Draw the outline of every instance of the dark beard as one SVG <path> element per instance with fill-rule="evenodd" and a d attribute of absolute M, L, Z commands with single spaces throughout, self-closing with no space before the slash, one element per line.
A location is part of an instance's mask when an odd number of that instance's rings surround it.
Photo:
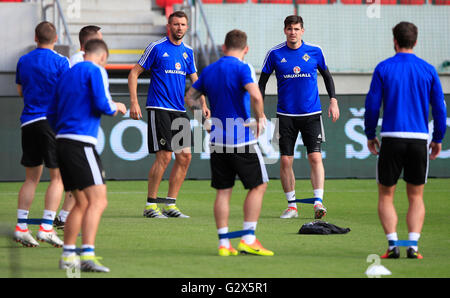
<path fill-rule="evenodd" d="M 176 33 L 171 33 L 171 36 L 173 39 L 178 41 L 183 39 L 185 34 L 184 34 L 180 37 L 178 37 Z"/>

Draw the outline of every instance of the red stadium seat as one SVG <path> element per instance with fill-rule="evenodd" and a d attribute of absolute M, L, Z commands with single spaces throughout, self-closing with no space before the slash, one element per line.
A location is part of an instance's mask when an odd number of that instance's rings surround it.
<path fill-rule="evenodd" d="M 365 4 L 376 4 L 374 3 L 385 5 L 397 5 L 398 0 L 364 0 Z"/>
<path fill-rule="evenodd" d="M 0 2 L 23 2 L 23 0 L 0 0 Z"/>
<path fill-rule="evenodd" d="M 253 0 L 251 1 L 255 3 L 270 4 L 292 4 L 294 3 L 292 2 L 296 0 Z"/>
<path fill-rule="evenodd" d="M 173 6 L 175 4 L 182 4 L 183 2 L 183 0 L 156 0 L 156 4 L 161 7 Z"/>
<path fill-rule="evenodd" d="M 433 0 L 432 3 L 432 4 L 439 5 L 450 5 L 450 0 Z"/>
<path fill-rule="evenodd" d="M 405 5 L 421 5 L 425 4 L 425 0 L 400 0 L 400 4 Z"/>
<path fill-rule="evenodd" d="M 336 2 L 336 0 L 296 0 L 296 3 L 299 4 L 330 4 Z"/>
<path fill-rule="evenodd" d="M 341 0 L 341 3 L 344 4 L 350 4 L 355 5 L 362 4 L 362 0 Z"/>

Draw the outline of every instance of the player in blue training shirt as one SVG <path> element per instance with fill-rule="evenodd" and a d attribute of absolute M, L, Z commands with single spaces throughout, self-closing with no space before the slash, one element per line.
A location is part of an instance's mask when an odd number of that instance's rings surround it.
<path fill-rule="evenodd" d="M 25 181 L 19 192 L 17 213 L 18 221 L 14 236 L 15 240 L 26 246 L 40 246 L 31 235 L 27 223 L 30 208 L 34 198 L 35 191 L 43 170 L 43 163 L 49 168 L 50 178 L 50 183 L 46 191 L 44 212 L 39 231 L 36 236 L 38 240 L 47 242 L 59 248 L 63 243 L 58 237 L 52 227 L 53 220 L 55 219 L 56 211 L 60 203 L 63 187 L 56 157 L 56 144 L 54 134 L 47 121 L 47 110 L 54 93 L 55 87 L 62 74 L 69 69 L 69 62 L 67 58 L 58 54 L 53 50 L 57 37 L 54 25 L 48 22 L 41 22 L 35 29 L 35 40 L 37 44 L 37 48 L 20 58 L 17 65 L 16 80 L 19 93 L 24 98 L 24 107 L 20 118 L 22 135 L 22 148 L 23 152 L 21 163 L 25 168 Z"/>
<path fill-rule="evenodd" d="M 79 33 L 80 51 L 70 57 L 70 66 L 72 67 L 76 64 L 80 62 L 84 61 L 84 47 L 87 41 L 91 39 L 102 39 L 102 34 L 99 27 L 94 25 L 89 25 L 82 28 Z M 56 217 L 53 224 L 57 229 L 64 229 L 65 222 L 70 211 L 73 207 L 75 203 L 75 200 L 69 191 L 65 196 L 63 204 L 60 211 Z"/>
<path fill-rule="evenodd" d="M 311 182 L 315 198 L 314 205 L 315 219 L 321 219 L 326 213 L 326 209 L 323 205 L 324 183 L 325 177 L 321 151 L 321 143 L 325 141 L 325 138 L 321 116 L 322 112 L 317 83 L 317 70 L 322 74 L 330 100 L 328 115 L 334 123 L 339 117 L 339 110 L 334 88 L 334 82 L 326 64 L 324 56 L 321 48 L 303 41 L 302 37 L 304 32 L 303 19 L 299 16 L 294 15 L 286 17 L 284 24 L 284 32 L 287 40 L 269 50 L 264 61 L 259 83 L 261 91 L 264 97 L 267 82 L 272 72 L 276 72 L 278 96 L 277 114 L 279 129 L 279 142 L 281 158 L 280 167 L 280 177 L 288 204 L 288 208 L 282 213 L 281 218 L 291 218 L 298 217 L 298 210 L 295 202 L 295 176 L 292 168 L 294 159 L 294 148 L 299 132 L 301 133 L 303 142 L 307 149 L 308 160 L 311 167 Z"/>
<path fill-rule="evenodd" d="M 100 263 L 94 252 L 97 229 L 103 212 L 107 204 L 107 193 L 101 161 L 95 149 L 101 115 L 115 115 L 119 113 L 126 114 L 126 107 L 121 103 L 113 102 L 109 92 L 108 77 L 104 68 L 108 57 L 108 48 L 104 41 L 97 39 L 92 39 L 85 44 L 85 61 L 78 63 L 63 75 L 57 86 L 55 97 L 48 111 L 48 119 L 56 134 L 57 144 L 57 155 L 65 190 L 73 194 L 76 202 L 69 214 L 64 229 L 64 240 L 63 253 L 60 260 L 60 269 L 66 269 L 80 264 L 81 271 L 109 272 L 109 269 Z M 81 229 L 81 240 L 82 244 L 80 260 L 76 253 L 77 237 Z"/>
<path fill-rule="evenodd" d="M 181 213 L 176 204 L 176 199 L 187 172 L 191 159 L 191 130 L 184 106 L 184 98 L 186 75 L 194 82 L 198 79 L 192 48 L 184 44 L 182 40 L 188 28 L 187 24 L 188 20 L 187 15 L 181 11 L 177 11 L 169 16 L 167 27 L 169 33 L 168 36 L 150 44 L 141 58 L 131 71 L 128 78 L 131 105 L 130 106 L 130 117 L 137 120 L 143 118 L 137 96 L 137 80 L 140 74 L 148 69 L 151 73 L 151 78 L 146 106 L 148 113 L 148 152 L 157 154 L 155 160 L 149 172 L 148 183 L 148 193 L 144 216 L 149 218 L 190 217 Z M 171 160 L 173 151 L 175 155 L 175 161 L 169 179 L 169 189 L 166 199 L 157 199 L 158 189 L 164 173 Z M 175 120 L 185 124 L 180 129 L 171 128 Z M 203 114 L 209 118 L 209 111 L 203 97 Z M 185 135 L 178 144 L 173 137 L 179 133 Z M 157 206 L 157 202 L 166 202 L 166 207 L 162 212 Z"/>
<path fill-rule="evenodd" d="M 397 214 L 393 203 L 396 185 L 402 171 L 406 186 L 409 205 L 407 216 L 407 223 L 410 243 L 407 252 L 407 258 L 424 258 L 418 251 L 418 242 L 424 221 L 425 209 L 423 198 L 424 186 L 426 182 L 429 164 L 429 159 L 435 160 L 441 150 L 441 145 L 446 129 L 447 112 L 442 89 L 438 75 L 434 67 L 414 54 L 413 49 L 417 41 L 418 29 L 413 23 L 401 22 L 393 28 L 395 56 L 387 59 L 378 64 L 374 71 L 369 92 L 366 97 L 365 110 L 365 132 L 368 139 L 368 148 L 373 154 L 378 155 L 377 168 L 377 177 L 379 197 L 378 207 L 379 217 L 388 241 L 389 246 L 387 252 L 381 258 L 398 258 L 400 254 L 396 242 L 398 238 L 396 231 L 397 221 Z M 429 156 L 427 141 L 429 137 L 428 128 L 429 104 L 431 104 L 434 123 L 434 129 L 429 147 L 432 151 Z M 376 136 L 376 132 L 381 106 L 383 106 L 383 118 L 381 130 L 381 146 Z"/>
<path fill-rule="evenodd" d="M 245 253 L 267 256 L 272 256 L 273 252 L 264 248 L 254 235 L 261 208 L 263 196 L 267 187 L 268 177 L 261 153 L 255 138 L 260 134 L 266 122 L 263 105 L 262 97 L 255 80 L 254 70 L 250 65 L 242 61 L 248 50 L 246 33 L 239 30 L 233 30 L 227 33 L 223 50 L 225 56 L 204 69 L 199 79 L 195 82 L 186 95 L 186 104 L 193 109 L 201 110 L 203 104 L 201 98 L 202 94 L 207 95 L 210 105 L 212 118 L 212 125 L 210 134 L 211 156 L 211 186 L 217 190 L 214 212 L 219 239 L 219 256 L 237 255 L 238 250 Z M 244 216 L 243 231 L 251 231 L 243 235 L 236 251 L 229 242 L 228 229 L 229 203 L 236 176 L 238 175 L 245 188 L 249 190 L 244 203 Z M 250 107 L 253 106 L 257 124 L 255 137 L 249 129 Z"/>

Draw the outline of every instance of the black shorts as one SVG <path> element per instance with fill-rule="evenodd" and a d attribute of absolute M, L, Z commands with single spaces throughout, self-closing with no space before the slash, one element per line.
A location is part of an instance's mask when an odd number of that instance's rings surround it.
<path fill-rule="evenodd" d="M 381 144 L 377 164 L 377 182 L 385 186 L 391 186 L 396 185 L 403 169 L 403 178 L 405 182 L 417 185 L 425 184 L 428 171 L 428 148 L 426 140 L 410 139 L 400 138 L 382 137 Z"/>
<path fill-rule="evenodd" d="M 236 175 L 238 176 L 246 189 L 251 189 L 269 181 L 268 176 L 261 152 L 257 144 L 251 145 L 245 146 L 245 149 L 241 148 L 234 148 L 234 150 L 229 150 L 232 148 L 215 147 L 211 146 L 210 162 L 211 170 L 211 186 L 216 189 L 226 189 L 234 186 Z"/>
<path fill-rule="evenodd" d="M 325 142 L 325 138 L 321 114 L 317 114 L 308 116 L 288 116 L 277 114 L 279 129 L 279 146 L 281 155 L 294 156 L 294 149 L 298 134 L 300 131 L 302 138 L 302 140 L 307 149 L 308 154 L 315 152 L 321 152 L 321 143 Z"/>
<path fill-rule="evenodd" d="M 104 174 L 100 158 L 99 157 L 94 145 L 78 141 L 60 138 L 62 139 L 57 139 L 57 156 L 65 191 L 81 190 L 93 185 L 100 185 L 105 184 Z"/>
<path fill-rule="evenodd" d="M 22 153 L 21 164 L 26 167 L 34 167 L 42 165 L 44 163 L 47 168 L 58 168 L 58 165 L 56 155 L 56 144 L 55 135 L 50 126 L 47 120 L 43 119 L 26 125 L 21 128 L 22 134 Z"/>
<path fill-rule="evenodd" d="M 148 109 L 148 149 L 149 153 L 154 153 L 161 150 L 172 151 L 177 151 L 187 147 L 191 147 L 193 141 L 192 136 L 190 121 L 185 111 L 183 112 L 170 111 L 159 109 Z"/>

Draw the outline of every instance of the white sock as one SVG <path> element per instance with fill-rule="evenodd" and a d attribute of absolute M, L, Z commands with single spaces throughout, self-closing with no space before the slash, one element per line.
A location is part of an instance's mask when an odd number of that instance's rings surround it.
<path fill-rule="evenodd" d="M 222 246 L 224 246 L 228 248 L 230 245 L 230 243 L 229 238 L 225 238 L 223 239 L 219 239 L 219 247 Z M 223 234 L 229 233 L 228 232 L 228 227 L 218 228 L 217 231 L 218 235 Z"/>
<path fill-rule="evenodd" d="M 28 219 L 29 211 L 27 210 L 22 209 L 18 209 L 17 212 L 17 218 L 20 219 Z M 28 228 L 28 227 L 27 223 L 17 223 L 17 226 L 22 230 L 27 230 Z"/>
<path fill-rule="evenodd" d="M 151 203 L 147 202 L 146 205 L 146 206 L 150 206 L 155 207 L 158 205 L 155 203 Z"/>
<path fill-rule="evenodd" d="M 42 219 L 51 220 L 53 222 L 54 219 L 56 215 L 56 211 L 44 210 Z M 41 223 L 41 227 L 45 230 L 51 230 L 53 229 L 52 224 L 45 223 Z"/>
<path fill-rule="evenodd" d="M 408 239 L 411 241 L 418 241 L 420 237 L 420 233 L 410 232 L 408 235 Z M 418 251 L 418 245 L 416 246 L 409 246 L 411 247 L 416 251 Z"/>
<path fill-rule="evenodd" d="M 62 222 L 66 222 L 66 220 L 68 216 L 70 211 L 68 211 L 61 209 L 58 215 L 58 216 Z"/>
<path fill-rule="evenodd" d="M 397 233 L 395 231 L 394 233 L 386 234 L 386 237 L 388 241 L 397 241 L 398 239 Z M 389 250 L 393 249 L 396 246 L 389 245 Z"/>
<path fill-rule="evenodd" d="M 296 198 L 295 194 L 295 190 L 294 191 L 288 192 L 285 193 L 285 194 L 287 201 L 295 200 Z M 297 208 L 297 204 L 294 202 L 292 203 L 288 203 L 288 207 L 290 207 Z"/>
<path fill-rule="evenodd" d="M 323 204 L 322 199 L 323 201 L 324 190 L 322 189 L 315 189 L 313 190 L 314 198 L 320 199 L 321 200 L 316 200 L 314 203 L 314 205 L 321 204 Z"/>
<path fill-rule="evenodd" d="M 95 254 L 95 247 L 93 245 L 89 245 L 83 244 L 81 248 L 82 249 L 81 256 L 94 256 Z"/>
<path fill-rule="evenodd" d="M 64 257 L 68 257 L 72 255 L 75 255 L 76 253 L 76 245 L 63 245 L 63 251 L 62 256 Z"/>
<path fill-rule="evenodd" d="M 169 206 L 167 207 L 171 206 L 175 206 L 176 205 L 175 201 L 174 203 L 167 204 L 166 202 L 166 206 Z M 168 199 L 176 200 L 176 198 L 168 197 L 165 198 Z"/>
<path fill-rule="evenodd" d="M 241 239 L 247 244 L 251 244 L 255 242 L 256 236 L 253 234 L 246 234 L 248 235 L 243 235 Z M 255 231 L 256 229 L 257 222 L 248 222 L 244 221 L 243 224 L 243 230 L 251 230 Z"/>

